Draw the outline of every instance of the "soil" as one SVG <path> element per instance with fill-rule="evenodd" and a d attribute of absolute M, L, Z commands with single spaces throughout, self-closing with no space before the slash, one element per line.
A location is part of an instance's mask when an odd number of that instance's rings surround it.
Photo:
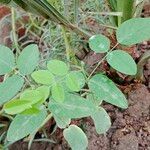
<path fill-rule="evenodd" d="M 117 107 L 107 104 L 103 104 L 103 106 L 109 114 L 111 118 L 112 125 L 108 132 L 104 135 L 98 135 L 95 130 L 93 122 L 91 118 L 85 118 L 81 120 L 76 120 L 75 123 L 83 129 L 87 136 L 89 141 L 88 150 L 150 150 L 150 61 L 148 61 L 144 68 L 144 72 L 145 82 L 143 83 L 134 83 L 126 85 L 122 85 L 123 92 L 126 94 L 129 104 L 129 108 L 126 110 L 118 109 Z M 31 150 L 69 150 L 70 148 L 65 140 L 62 135 L 62 130 L 58 129 L 51 135 L 52 129 L 54 122 L 52 121 L 45 126 L 48 137 L 56 142 L 56 144 L 51 143 L 47 142 L 33 142 L 32 147 L 31 145 Z M 84 62 L 88 65 L 89 69 L 97 63 L 97 60 L 101 59 L 102 55 L 95 55 L 94 53 L 90 53 L 84 58 Z M 28 143 L 23 141 L 19 141 L 10 146 L 8 150 L 27 150 Z M 138 49 L 144 52 L 150 48 L 150 42 L 146 42 L 139 45 Z M 150 7 L 146 5 L 143 11 L 144 14 L 149 14 Z M 0 39 L 0 43 L 9 44 L 8 41 L 3 41 L 4 38 Z M 42 134 L 38 133 L 35 138 L 40 138 Z M 9 29 L 3 37 L 6 37 L 10 29 L 10 26 Z M 108 67 L 104 66 L 106 67 L 98 68 L 101 70 Z M 139 57 L 141 54 L 139 52 Z M 6 11 L 9 13 L 9 10 Z M 105 63 L 102 65 L 106 65 Z M 1 36 L 1 30 L 0 33 Z M 8 8 L 3 8 L 6 9 Z M 108 70 L 103 70 L 106 71 Z"/>

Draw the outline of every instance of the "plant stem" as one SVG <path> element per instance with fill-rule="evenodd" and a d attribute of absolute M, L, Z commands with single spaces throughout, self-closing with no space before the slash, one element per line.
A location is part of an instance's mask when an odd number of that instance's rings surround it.
<path fill-rule="evenodd" d="M 69 8 L 68 4 L 68 0 L 63 0 L 64 2 L 64 14 L 68 20 L 69 17 L 69 13 L 68 6 Z"/>
<path fill-rule="evenodd" d="M 15 19 L 15 10 L 12 6 L 11 10 L 11 14 L 12 24 L 12 28 L 13 40 L 15 48 L 16 48 L 17 56 L 21 53 L 20 52 L 19 46 L 17 41 L 18 41 L 17 37 L 16 36 L 16 32 Z"/>
<path fill-rule="evenodd" d="M 50 113 L 43 122 L 37 130 L 37 131 L 43 127 L 53 116 L 52 113 Z"/>
<path fill-rule="evenodd" d="M 38 129 L 34 131 L 31 135 L 30 140 L 28 146 L 28 150 L 30 150 L 32 142 L 36 134 L 47 122 L 51 119 L 53 115 L 50 113 L 43 122 Z"/>
<path fill-rule="evenodd" d="M 79 10 L 79 0 L 74 0 L 74 22 L 78 27 L 78 18 L 79 12 L 78 14 Z"/>
<path fill-rule="evenodd" d="M 133 16 L 134 4 L 134 0 L 117 0 L 117 10 L 118 12 L 122 12 L 123 14 L 123 16 L 122 17 L 118 16 L 118 26 L 119 26 L 124 22 L 127 20 L 131 19 Z"/>
<path fill-rule="evenodd" d="M 67 35 L 66 30 L 64 26 L 61 26 L 62 30 L 62 32 L 65 44 L 66 50 L 67 61 L 70 62 L 70 58 L 71 48 Z"/>
<path fill-rule="evenodd" d="M 143 55 L 139 61 L 137 65 L 137 74 L 135 76 L 136 79 L 141 80 L 143 81 L 144 79 L 143 71 L 144 69 L 143 68 L 146 63 L 150 58 L 150 50 L 148 51 L 146 51 Z"/>
<path fill-rule="evenodd" d="M 0 110 L 0 115 L 3 114 L 4 110 L 2 110 L 4 109 Z"/>
<path fill-rule="evenodd" d="M 110 51 L 111 53 L 113 49 L 117 47 L 119 43 L 118 43 L 104 56 L 101 60 L 100 62 L 99 60 L 99 62 L 95 68 L 93 70 L 89 76 L 88 79 L 89 80 L 94 73 L 100 65 L 106 58 L 110 53 Z"/>

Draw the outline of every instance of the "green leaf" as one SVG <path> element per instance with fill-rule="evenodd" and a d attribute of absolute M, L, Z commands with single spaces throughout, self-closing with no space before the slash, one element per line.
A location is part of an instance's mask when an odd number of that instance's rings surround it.
<path fill-rule="evenodd" d="M 27 90 L 25 91 L 21 94 L 20 99 L 28 100 L 30 103 L 31 105 L 32 103 L 32 105 L 37 103 L 42 100 L 43 96 L 39 91 L 35 90 Z"/>
<path fill-rule="evenodd" d="M 129 75 L 135 75 L 137 72 L 137 66 L 134 60 L 127 52 L 120 50 L 115 50 L 108 54 L 107 59 L 107 61 L 111 67 L 122 73 Z"/>
<path fill-rule="evenodd" d="M 0 95 L 0 105 L 1 105 L 6 102 L 13 98 L 20 90 L 22 87 L 24 83 L 24 79 L 21 77 L 17 75 L 13 75 L 12 77 L 7 78 L 4 82 L 0 84 L 0 93 L 3 93 L 1 94 Z"/>
<path fill-rule="evenodd" d="M 20 73 L 23 75 L 27 75 L 33 72 L 36 67 L 37 67 L 39 59 L 39 53 L 38 46 L 34 44 L 32 44 L 30 45 L 23 49 L 23 50 L 18 58 L 17 63 L 18 68 Z"/>
<path fill-rule="evenodd" d="M 71 118 L 69 119 L 80 118 L 87 117 L 91 115 L 92 111 L 93 111 L 97 108 L 92 104 L 92 102 L 85 99 L 80 96 L 74 94 L 70 94 L 68 93 L 66 94 L 65 95 L 65 99 L 63 103 L 62 103 L 52 100 L 49 102 L 49 109 L 51 112 L 53 114 L 62 118 Z"/>
<path fill-rule="evenodd" d="M 85 78 L 83 74 L 84 73 L 82 73 L 78 71 L 73 71 L 69 73 L 66 77 L 66 84 L 68 88 L 72 91 L 76 91 L 77 92 L 81 90 L 81 89 L 85 84 Z"/>
<path fill-rule="evenodd" d="M 94 112 L 93 113 L 91 116 L 94 122 L 96 129 L 97 133 L 100 134 L 105 134 L 111 126 L 111 121 L 109 116 L 105 110 L 101 107 L 99 109 Z"/>
<path fill-rule="evenodd" d="M 36 82 L 40 84 L 49 85 L 53 84 L 54 82 L 54 76 L 51 72 L 50 74 L 50 71 L 46 70 L 40 70 L 33 72 L 31 75 L 31 76 L 35 81 Z"/>
<path fill-rule="evenodd" d="M 38 108 L 34 107 L 27 109 L 20 114 L 27 115 L 31 115 L 40 113 L 40 110 Z"/>
<path fill-rule="evenodd" d="M 119 43 L 130 46 L 131 45 L 135 44 L 140 43 L 146 40 L 150 40 L 150 18 L 133 18 L 127 21 L 122 24 L 121 25 L 118 29 L 117 32 L 117 39 Z"/>
<path fill-rule="evenodd" d="M 103 100 L 99 98 L 97 98 L 94 94 L 90 93 L 88 94 L 87 95 L 87 99 L 91 101 L 95 106 L 99 106 L 102 102 Z"/>
<path fill-rule="evenodd" d="M 66 117 L 64 117 L 58 116 L 54 114 L 53 116 L 55 120 L 58 127 L 62 129 L 67 127 L 69 125 L 71 121 L 72 120 Z"/>
<path fill-rule="evenodd" d="M 108 38 L 103 35 L 100 34 L 92 36 L 89 40 L 89 45 L 92 50 L 97 53 L 103 53 L 107 52 L 110 48 L 110 42 Z"/>
<path fill-rule="evenodd" d="M 9 101 L 9 102 L 5 104 L 3 108 L 6 113 L 9 114 L 13 115 L 16 114 L 20 113 L 27 109 L 31 108 L 31 103 L 29 101 L 25 100 L 16 99 L 16 100 Z"/>
<path fill-rule="evenodd" d="M 0 75 L 3 75 L 12 71 L 15 65 L 15 60 L 13 52 L 7 47 L 6 47 L 2 45 L 0 45 Z"/>
<path fill-rule="evenodd" d="M 50 93 L 50 88 L 47 86 L 41 86 L 37 88 L 37 92 L 38 90 L 42 96 L 42 100 L 39 102 L 37 103 L 41 104 L 44 103 L 47 98 L 49 97 Z"/>
<path fill-rule="evenodd" d="M 11 142 L 14 142 L 19 140 L 29 135 L 30 134 L 34 133 L 41 125 L 45 119 L 47 114 L 46 111 L 41 111 L 40 113 L 32 115 L 25 115 L 19 114 L 14 118 L 9 127 L 7 134 L 7 140 Z"/>
<path fill-rule="evenodd" d="M 72 149 L 73 150 L 86 150 L 86 149 L 88 145 L 88 140 L 85 134 L 78 126 L 74 125 L 71 125 L 63 131 L 64 138 L 66 139 Z"/>
<path fill-rule="evenodd" d="M 57 83 L 56 84 L 52 86 L 51 91 L 52 97 L 55 101 L 59 102 L 63 102 L 64 100 L 64 95 L 65 95 L 63 86 L 61 84 Z"/>
<path fill-rule="evenodd" d="M 107 102 L 119 107 L 122 108 L 126 109 L 128 107 L 128 103 L 124 95 L 110 79 L 106 76 L 101 74 L 96 74 L 98 75 L 93 76 L 90 80 L 88 84 L 89 86 L 90 91 L 98 98 L 99 98 L 106 101 Z"/>
<path fill-rule="evenodd" d="M 51 73 L 55 74 L 56 75 L 62 76 L 67 74 L 69 70 L 68 66 L 62 61 L 56 60 L 52 60 L 48 62 L 47 66 Z"/>

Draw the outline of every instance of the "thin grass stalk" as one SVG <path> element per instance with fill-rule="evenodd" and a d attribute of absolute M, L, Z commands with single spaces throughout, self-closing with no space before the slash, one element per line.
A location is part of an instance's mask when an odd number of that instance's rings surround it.
<path fill-rule="evenodd" d="M 134 5 L 134 0 L 117 0 L 117 11 L 124 13 L 123 14 L 123 16 L 122 17 L 118 16 L 118 26 L 119 26 L 124 22 L 127 20 L 131 19 L 133 17 Z"/>
<path fill-rule="evenodd" d="M 76 33 L 85 38 L 88 39 L 91 35 L 77 26 L 72 24 L 67 20 L 65 16 L 64 16 L 55 9 L 52 5 L 47 2 L 47 0 L 31 0 L 33 1 L 29 0 L 13 0 L 13 2 L 14 2 L 25 10 L 29 12 L 36 13 L 38 15 L 40 15 L 47 19 L 48 19 L 57 23 L 57 24 L 64 25 L 67 29 L 71 30 Z M 4 3 L 4 2 L 0 2 L 1 3 L 5 4 Z"/>
<path fill-rule="evenodd" d="M 78 27 L 79 17 L 78 19 L 79 15 L 79 0 L 74 0 L 74 22 Z"/>

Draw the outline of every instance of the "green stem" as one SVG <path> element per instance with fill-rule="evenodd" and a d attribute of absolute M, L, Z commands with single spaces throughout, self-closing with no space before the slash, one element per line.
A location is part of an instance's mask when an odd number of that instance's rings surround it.
<path fill-rule="evenodd" d="M 70 62 L 70 58 L 71 48 L 68 37 L 67 36 L 66 30 L 64 26 L 61 26 L 62 30 L 62 32 L 65 44 L 66 50 L 67 61 Z"/>
<path fill-rule="evenodd" d="M 89 76 L 88 79 L 89 80 L 93 74 L 94 74 L 97 69 L 106 58 L 110 53 L 111 52 L 117 47 L 119 43 L 117 43 L 105 56 L 101 59 L 97 65 L 93 70 Z"/>
<path fill-rule="evenodd" d="M 68 4 L 68 0 L 63 0 L 64 2 L 64 14 L 68 20 L 69 17 L 69 9 L 67 8 L 69 8 Z"/>
<path fill-rule="evenodd" d="M 148 51 L 146 51 L 141 58 L 137 65 L 137 73 L 135 77 L 136 79 L 141 80 L 143 81 L 144 79 L 143 70 L 144 66 L 146 63 L 150 58 L 150 50 Z"/>
<path fill-rule="evenodd" d="M 3 109 L 1 110 L 0 111 L 0 115 L 2 115 L 4 111 Z"/>
<path fill-rule="evenodd" d="M 78 22 L 79 8 L 79 0 L 74 0 L 74 22 L 78 27 Z"/>
<path fill-rule="evenodd" d="M 32 142 L 33 141 L 36 134 L 47 122 L 51 119 L 53 115 L 50 113 L 39 127 L 38 129 L 31 134 L 30 140 L 28 146 L 28 150 L 30 150 Z"/>
<path fill-rule="evenodd" d="M 15 21 L 15 10 L 12 6 L 11 10 L 11 14 L 12 24 L 12 32 L 14 45 L 16 49 L 17 55 L 21 54 L 20 53 L 20 51 L 19 46 L 17 41 L 18 41 L 16 34 L 16 30 Z"/>
<path fill-rule="evenodd" d="M 124 22 L 127 20 L 131 19 L 133 17 L 134 5 L 134 0 L 117 0 L 117 10 L 118 12 L 122 12 L 123 14 L 123 16 L 122 17 L 118 16 L 118 26 L 119 26 Z"/>

